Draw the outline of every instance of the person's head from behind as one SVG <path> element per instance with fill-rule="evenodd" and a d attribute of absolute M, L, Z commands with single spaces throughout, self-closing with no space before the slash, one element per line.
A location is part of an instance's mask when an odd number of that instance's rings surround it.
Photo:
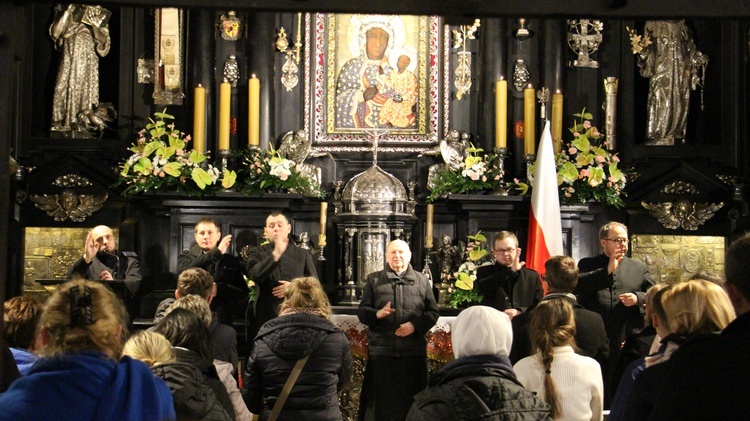
<path fill-rule="evenodd" d="M 264 229 L 265 237 L 272 243 L 288 237 L 291 232 L 291 225 L 287 217 L 282 212 L 273 212 L 266 218 L 266 224 Z"/>
<path fill-rule="evenodd" d="M 165 315 L 178 308 L 186 309 L 193 312 L 198 315 L 201 320 L 209 329 L 212 321 L 212 314 L 208 302 L 200 296 L 191 294 L 180 298 L 170 305 L 165 312 Z"/>
<path fill-rule="evenodd" d="M 557 393 L 554 381 L 551 375 L 551 367 L 553 360 L 553 347 L 575 346 L 574 338 L 576 329 L 572 305 L 566 299 L 548 299 L 540 302 L 533 311 L 530 322 L 532 342 L 532 346 L 538 354 L 545 370 L 544 380 L 545 400 L 550 405 L 552 418 L 556 418 L 561 414 L 560 399 Z"/>
<path fill-rule="evenodd" d="M 9 347 L 30 350 L 34 342 L 37 325 L 43 310 L 43 305 L 34 299 L 28 296 L 14 297 L 3 303 L 4 312 L 3 317 L 4 324 L 3 337 L 5 342 Z"/>
<path fill-rule="evenodd" d="M 200 268 L 188 268 L 179 275 L 175 295 L 176 299 L 190 295 L 197 295 L 210 302 L 215 294 L 215 286 L 213 278 L 208 272 Z"/>
<path fill-rule="evenodd" d="M 628 248 L 628 232 L 627 228 L 624 224 L 617 222 L 609 222 L 600 228 L 599 235 L 600 244 L 605 255 L 609 257 L 613 255 L 626 255 Z"/>
<path fill-rule="evenodd" d="M 647 302 L 647 311 L 650 311 L 651 323 L 659 337 L 663 338 L 674 332 L 672 332 L 669 326 L 669 317 L 665 309 L 663 297 L 666 292 L 672 288 L 672 285 L 660 284 L 663 286 L 655 290 L 655 291 Z"/>
<path fill-rule="evenodd" d="M 205 359 L 212 362 L 214 358 L 213 341 L 209 329 L 204 322 L 195 312 L 182 308 L 176 308 L 167 314 L 156 326 L 154 331 L 163 335 L 169 340 L 172 346 L 185 348 L 198 354 Z"/>
<path fill-rule="evenodd" d="M 303 312 L 318 315 L 325 318 L 329 318 L 332 312 L 328 298 L 319 280 L 313 277 L 302 277 L 292 280 L 286 289 L 284 301 L 281 305 L 281 313 L 294 312 Z"/>
<path fill-rule="evenodd" d="M 47 300 L 38 326 L 37 351 L 41 356 L 52 356 L 58 354 L 88 351 L 100 352 L 115 360 L 120 357 L 124 328 L 127 318 L 127 313 L 122 303 L 114 293 L 101 283 L 82 280 L 73 280 L 59 286 L 57 291 Z"/>
<path fill-rule="evenodd" d="M 113 232 L 111 228 L 105 225 L 100 225 L 95 227 L 91 231 L 91 235 L 98 248 L 98 251 L 104 251 L 109 253 L 113 253 L 116 249 L 116 243 Z"/>
<path fill-rule="evenodd" d="M 411 258 L 411 252 L 408 244 L 402 240 L 393 240 L 388 244 L 386 255 L 386 260 L 390 268 L 397 273 L 401 273 L 407 269 Z"/>
<path fill-rule="evenodd" d="M 742 315 L 750 310 L 750 232 L 731 244 L 726 254 L 724 272 L 726 281 L 724 286 L 728 294 L 737 314 Z"/>
<path fill-rule="evenodd" d="M 662 298 L 662 304 L 667 315 L 669 327 L 672 332 L 681 335 L 709 333 L 721 331 L 735 318 L 735 313 L 728 296 L 724 290 L 716 284 L 702 280 L 695 280 L 676 284 L 666 291 Z"/>
<path fill-rule="evenodd" d="M 220 225 L 214 220 L 210 218 L 202 218 L 195 225 L 194 237 L 196 242 L 202 250 L 207 252 L 216 247 L 221 237 Z"/>
<path fill-rule="evenodd" d="M 654 312 L 654 298 L 658 292 L 668 286 L 668 284 L 664 283 L 653 284 L 647 291 L 646 290 L 644 303 L 645 311 L 645 321 L 646 325 L 653 325 L 652 320 Z"/>
<path fill-rule="evenodd" d="M 553 256 L 545 262 L 545 279 L 548 285 L 550 293 L 571 293 L 577 284 L 579 271 L 575 262 L 570 256 Z"/>
<path fill-rule="evenodd" d="M 515 260 L 518 249 L 518 239 L 514 233 L 507 231 L 501 231 L 494 236 L 492 244 L 493 248 L 492 252 L 496 260 L 501 265 L 510 267 Z"/>
<path fill-rule="evenodd" d="M 691 276 L 688 280 L 703 280 L 708 281 L 723 287 L 725 282 L 721 275 L 710 271 L 704 270 L 700 270 Z"/>
<path fill-rule="evenodd" d="M 122 354 L 141 361 L 151 367 L 161 364 L 171 363 L 176 361 L 175 355 L 170 342 L 165 336 L 160 333 L 149 331 L 139 331 L 130 337 L 124 345 Z"/>
<path fill-rule="evenodd" d="M 475 355 L 494 355 L 508 357 L 511 348 L 513 337 L 512 326 L 508 315 L 491 307 L 483 306 L 472 306 L 460 312 L 452 324 L 451 333 L 451 339 L 454 356 L 458 358 Z"/>

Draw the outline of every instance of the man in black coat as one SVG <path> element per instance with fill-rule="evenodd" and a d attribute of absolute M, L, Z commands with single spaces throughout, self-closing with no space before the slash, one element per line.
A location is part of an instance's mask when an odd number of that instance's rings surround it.
<path fill-rule="evenodd" d="M 654 284 L 646 264 L 626 256 L 628 249 L 628 232 L 626 226 L 618 222 L 609 222 L 600 229 L 599 238 L 603 253 L 597 256 L 581 259 L 578 264 L 579 272 L 579 281 L 573 292 L 578 298 L 579 303 L 588 309 L 599 313 L 604 321 L 610 348 L 609 360 L 604 374 L 605 396 L 605 407 L 609 403 L 612 396 L 611 378 L 618 361 L 622 344 L 629 335 L 638 331 L 644 324 L 645 291 Z"/>
<path fill-rule="evenodd" d="M 220 226 L 216 221 L 210 218 L 202 218 L 196 223 L 194 232 L 195 242 L 188 250 L 184 250 L 178 258 L 177 267 L 178 274 L 189 268 L 195 267 L 203 269 L 212 275 L 216 284 L 216 294 L 211 303 L 212 310 L 216 312 L 221 322 L 232 327 L 234 319 L 233 304 L 247 304 L 248 288 L 243 278 L 241 264 L 235 256 L 227 253 L 232 240 L 232 234 L 222 237 Z"/>
<path fill-rule="evenodd" d="M 414 270 L 410 264 L 411 254 L 408 244 L 401 240 L 394 240 L 388 246 L 386 253 L 387 267 L 382 271 L 372 273 L 367 277 L 358 311 L 358 319 L 369 328 L 368 360 L 365 369 L 362 390 L 360 395 L 359 420 L 372 421 L 397 421 L 404 420 L 413 402 L 413 396 L 427 386 L 427 334 L 437 321 L 439 314 L 430 283 L 423 274 Z"/>
<path fill-rule="evenodd" d="M 600 315 L 581 306 L 572 293 L 578 281 L 578 269 L 573 258 L 566 256 L 553 256 L 545 264 L 545 279 L 548 285 L 548 293 L 542 300 L 561 299 L 566 300 L 573 306 L 576 329 L 575 340 L 579 354 L 593 358 L 598 361 L 604 371 L 606 367 L 609 354 L 609 345 L 603 321 Z M 513 339 L 510 355 L 510 359 L 513 364 L 525 357 L 533 354 L 529 324 L 535 305 L 512 319 Z"/>
<path fill-rule="evenodd" d="M 253 280 L 259 289 L 254 308 L 256 331 L 266 322 L 276 317 L 288 283 L 297 277 L 308 276 L 317 277 L 317 273 L 310 251 L 300 248 L 290 241 L 291 226 L 287 218 L 282 213 L 274 212 L 266 218 L 265 235 L 269 243 L 251 248 L 248 253 L 246 272 L 248 279 Z"/>
<path fill-rule="evenodd" d="M 750 388 L 748 381 L 750 377 L 750 301 L 750 235 L 746 234 L 730 246 L 725 259 L 725 287 L 738 317 L 718 335 L 694 342 L 688 341 L 677 350 L 670 359 L 671 365 L 664 384 L 668 385 L 657 396 L 654 409 L 650 415 L 649 420 L 706 420 L 711 419 L 732 420 L 747 419 L 750 415 L 750 402 L 747 398 Z"/>
<path fill-rule="evenodd" d="M 75 275 L 85 279 L 105 282 L 122 281 L 125 287 L 125 291 L 113 288 L 121 296 L 132 318 L 135 313 L 137 304 L 135 299 L 142 277 L 139 261 L 135 258 L 127 256 L 117 249 L 112 229 L 104 225 L 95 226 L 88 234 L 85 243 L 85 251 L 83 256 L 75 261 L 68 270 L 65 278 L 69 279 Z"/>
<path fill-rule="evenodd" d="M 512 318 L 529 307 L 539 302 L 543 296 L 543 289 L 539 275 L 536 271 L 523 267 L 525 262 L 520 261 L 521 250 L 518 246 L 518 240 L 514 233 L 506 231 L 501 231 L 493 238 L 493 254 L 496 260 L 492 265 L 482 266 L 477 269 L 476 289 L 482 294 L 483 298 L 481 305 L 489 306 L 504 312 Z"/>

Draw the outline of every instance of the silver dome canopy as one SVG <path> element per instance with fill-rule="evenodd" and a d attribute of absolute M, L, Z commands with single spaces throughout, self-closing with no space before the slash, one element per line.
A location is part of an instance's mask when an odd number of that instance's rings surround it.
<path fill-rule="evenodd" d="M 352 177 L 344 187 L 342 196 L 343 214 L 408 215 L 407 206 L 408 196 L 404 185 L 395 177 L 374 164 L 371 168 Z"/>

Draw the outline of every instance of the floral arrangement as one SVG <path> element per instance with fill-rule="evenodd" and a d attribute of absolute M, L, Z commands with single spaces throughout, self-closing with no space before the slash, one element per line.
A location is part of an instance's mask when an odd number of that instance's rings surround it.
<path fill-rule="evenodd" d="M 126 185 L 122 195 L 127 196 L 159 189 L 170 188 L 196 196 L 230 188 L 235 184 L 236 172 L 226 170 L 222 171 L 210 164 L 206 165 L 207 156 L 197 151 L 187 149 L 187 143 L 191 140 L 191 136 L 176 129 L 174 123 L 168 124 L 168 120 L 174 120 L 173 116 L 166 113 L 166 109 L 155 113 L 155 119 L 149 118 L 150 122 L 138 133 L 139 137 L 129 150 L 134 153 L 120 165 L 119 177 L 115 185 Z"/>
<path fill-rule="evenodd" d="M 464 254 L 464 261 L 453 275 L 453 281 L 448 287 L 446 293 L 446 300 L 453 309 L 458 307 L 480 302 L 484 298 L 474 288 L 474 283 L 476 280 L 477 268 L 487 262 L 491 261 L 492 255 L 483 247 L 483 243 L 487 241 L 486 237 L 480 232 L 474 235 L 469 235 Z"/>
<path fill-rule="evenodd" d="M 257 297 L 258 289 L 256 283 L 243 274 L 243 278 L 245 282 L 248 287 L 248 302 L 251 303 L 255 301 Z"/>
<path fill-rule="evenodd" d="M 490 191 L 504 186 L 504 174 L 501 156 L 496 154 L 483 154 L 483 149 L 472 146 L 466 150 L 468 154 L 455 170 L 446 165 L 442 166 L 434 175 L 431 192 L 426 200 L 429 204 L 436 199 L 451 194 Z"/>
<path fill-rule="evenodd" d="M 626 175 L 618 166 L 620 158 L 605 148 L 603 136 L 596 127 L 591 124 L 592 115 L 585 112 L 585 107 L 581 113 L 573 115 L 581 120 L 574 119 L 574 125 L 569 129 L 575 138 L 566 144 L 561 152 L 556 155 L 557 173 L 558 184 L 560 188 L 560 200 L 562 204 L 577 204 L 592 201 L 603 203 L 619 208 L 625 205 L 622 198 L 625 194 Z"/>
<path fill-rule="evenodd" d="M 270 150 L 250 149 L 239 152 L 243 158 L 243 170 L 241 170 L 243 181 L 242 192 L 248 195 L 258 195 L 264 192 L 286 192 L 297 193 L 310 197 L 325 197 L 325 193 L 321 188 L 320 183 L 313 177 L 299 170 L 295 162 L 280 155 L 278 151 L 272 148 Z"/>
<path fill-rule="evenodd" d="M 635 30 L 630 28 L 626 26 L 626 31 L 628 32 L 631 45 L 631 50 L 633 54 L 639 54 L 650 45 L 653 43 L 648 35 L 640 36 Z"/>

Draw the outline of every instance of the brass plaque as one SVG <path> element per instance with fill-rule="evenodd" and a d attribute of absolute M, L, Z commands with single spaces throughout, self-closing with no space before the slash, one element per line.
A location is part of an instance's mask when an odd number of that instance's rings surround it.
<path fill-rule="evenodd" d="M 726 241 L 724 237 L 705 236 L 651 235 L 634 234 L 631 238 L 631 257 L 647 264 L 654 281 L 667 283 L 671 284 L 687 280 L 696 273 L 703 270 L 715 273 L 724 276 L 724 261 Z"/>

